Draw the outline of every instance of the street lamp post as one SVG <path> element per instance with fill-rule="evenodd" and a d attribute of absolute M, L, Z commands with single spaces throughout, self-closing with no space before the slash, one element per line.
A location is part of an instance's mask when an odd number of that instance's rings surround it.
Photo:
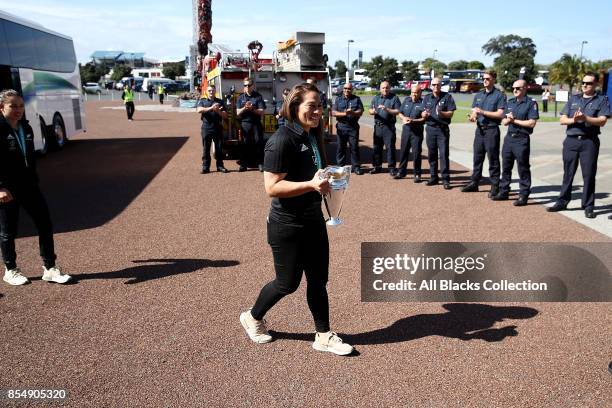
<path fill-rule="evenodd" d="M 582 60 L 583 56 L 583 51 L 584 45 L 588 43 L 588 41 L 582 41 L 581 43 L 580 60 Z"/>
<path fill-rule="evenodd" d="M 354 43 L 354 40 L 350 39 L 349 39 L 347 43 L 347 64 L 346 79 L 346 83 L 349 83 L 350 77 L 350 43 Z"/>

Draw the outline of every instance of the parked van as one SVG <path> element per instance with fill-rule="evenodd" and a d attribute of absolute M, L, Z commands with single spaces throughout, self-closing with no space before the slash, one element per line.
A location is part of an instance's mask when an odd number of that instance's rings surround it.
<path fill-rule="evenodd" d="M 164 85 L 169 83 L 173 83 L 174 81 L 168 78 L 144 78 L 144 80 L 142 86 L 142 91 L 147 92 L 149 84 L 152 84 L 153 86 L 154 91 L 156 92 L 158 87 L 160 84 Z"/>

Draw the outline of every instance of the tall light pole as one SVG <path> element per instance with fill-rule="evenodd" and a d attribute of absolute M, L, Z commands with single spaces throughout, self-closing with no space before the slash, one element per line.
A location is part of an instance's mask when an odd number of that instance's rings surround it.
<path fill-rule="evenodd" d="M 582 62 L 583 55 L 583 51 L 584 45 L 588 43 L 588 41 L 582 41 L 581 44 L 580 59 Z"/>
<path fill-rule="evenodd" d="M 349 83 L 350 77 L 350 43 L 354 43 L 354 40 L 350 39 L 349 39 L 347 43 L 347 64 L 346 79 L 346 83 Z"/>
<path fill-rule="evenodd" d="M 436 58 L 436 54 L 438 50 L 436 49 L 434 49 L 433 56 L 433 60 L 437 59 Z"/>

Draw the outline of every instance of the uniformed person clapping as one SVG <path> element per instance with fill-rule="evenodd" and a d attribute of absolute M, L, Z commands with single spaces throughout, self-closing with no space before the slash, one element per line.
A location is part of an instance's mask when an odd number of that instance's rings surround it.
<path fill-rule="evenodd" d="M 375 174 L 382 171 L 383 155 L 383 146 L 387 149 L 387 162 L 391 177 L 396 176 L 396 131 L 395 126 L 396 120 L 401 104 L 399 98 L 394 94 L 390 92 L 390 83 L 384 80 L 380 85 L 380 93 L 373 98 L 370 106 L 369 113 L 374 116 L 375 122 L 373 138 L 373 167 L 369 174 Z"/>
<path fill-rule="evenodd" d="M 348 160 L 346 152 L 347 144 L 349 145 L 351 167 L 353 172 L 358 175 L 362 174 L 360 163 L 359 140 L 359 131 L 360 127 L 358 122 L 364 110 L 362 102 L 360 98 L 352 93 L 353 87 L 351 83 L 345 83 L 343 86 L 343 94 L 337 97 L 334 101 L 331 114 L 336 118 L 337 140 L 337 147 L 336 160 L 337 164 L 343 166 L 348 164 Z"/>
<path fill-rule="evenodd" d="M 571 96 L 561 112 L 560 123 L 567 126 L 566 137 L 563 143 L 563 163 L 564 171 L 563 180 L 559 197 L 553 206 L 546 210 L 552 212 L 565 210 L 571 198 L 573 179 L 579 163 L 582 171 L 584 185 L 581 204 L 587 218 L 595 218 L 594 208 L 595 194 L 595 182 L 600 144 L 599 136 L 601 127 L 605 125 L 610 115 L 610 104 L 607 96 L 597 94 L 595 86 L 598 80 L 598 75 L 594 73 L 586 73 L 582 81 L 582 93 Z"/>
<path fill-rule="evenodd" d="M 223 101 L 215 96 L 215 85 L 209 85 L 206 90 L 207 94 L 207 98 L 203 98 L 198 101 L 196 112 L 200 114 L 202 122 L 201 133 L 203 147 L 202 166 L 201 173 L 205 174 L 210 172 L 211 156 L 210 152 L 212 143 L 214 142 L 215 150 L 215 155 L 217 171 L 223 173 L 228 173 L 228 170 L 224 167 L 222 147 L 223 133 L 222 121 L 228 117 L 225 105 Z"/>
<path fill-rule="evenodd" d="M 516 159 L 518 169 L 520 190 L 518 199 L 512 203 L 516 206 L 526 206 L 531 189 L 530 154 L 530 137 L 539 117 L 538 106 L 536 101 L 526 95 L 526 81 L 517 79 L 512 86 L 514 97 L 508 100 L 505 110 L 505 117 L 502 121 L 503 125 L 509 127 L 504 140 L 502 150 L 502 175 L 499 193 L 491 198 L 496 201 L 507 200 L 509 195 L 513 164 Z"/>

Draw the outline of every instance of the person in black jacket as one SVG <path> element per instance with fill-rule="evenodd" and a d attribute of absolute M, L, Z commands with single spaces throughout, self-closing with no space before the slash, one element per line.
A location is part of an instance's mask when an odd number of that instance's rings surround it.
<path fill-rule="evenodd" d="M 240 315 L 240 322 L 253 342 L 264 343 L 272 341 L 263 317 L 272 307 L 285 296 L 296 291 L 304 273 L 307 281 L 306 297 L 314 322 L 316 333 L 313 345 L 314 350 L 330 352 L 340 355 L 347 355 L 353 352 L 353 347 L 345 343 L 330 329 L 328 296 L 326 286 L 328 278 L 329 258 L 329 247 L 327 231 L 321 208 L 321 195 L 330 191 L 329 181 L 319 176 L 325 165 L 325 155 L 322 134 L 321 118 L 323 111 L 319 92 L 314 85 L 305 84 L 294 87 L 287 97 L 281 113 L 287 122 L 266 142 L 264 160 L 264 178 L 265 190 L 272 200 L 267 226 L 268 240 L 273 255 L 276 277 L 262 288 L 253 307 Z"/>
<path fill-rule="evenodd" d="M 19 210 L 21 206 L 31 216 L 38 230 L 40 252 L 43 262 L 43 280 L 58 283 L 66 283 L 72 278 L 65 274 L 56 266 L 52 225 L 47 205 L 38 185 L 34 148 L 33 130 L 27 121 L 23 119 L 25 107 L 23 98 L 15 90 L 5 90 L 0 93 L 0 249 L 5 266 L 4 281 L 12 285 L 22 285 L 30 281 L 22 274 L 16 263 L 15 240 L 17 233 Z"/>

